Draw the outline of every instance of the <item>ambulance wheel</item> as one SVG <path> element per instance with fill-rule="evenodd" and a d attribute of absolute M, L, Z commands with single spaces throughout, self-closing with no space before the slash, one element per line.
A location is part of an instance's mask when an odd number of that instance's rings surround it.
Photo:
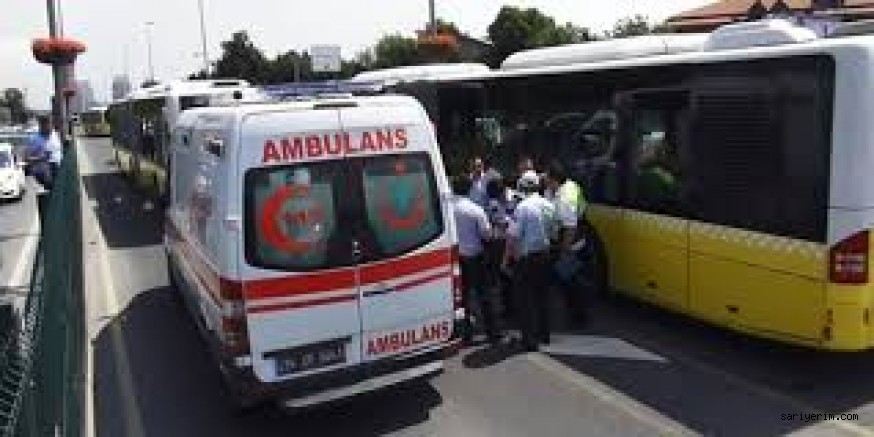
<path fill-rule="evenodd" d="M 182 306 L 186 305 L 185 299 L 183 295 L 183 291 L 181 287 L 180 275 L 175 263 L 168 252 L 166 255 L 167 270 L 169 283 L 174 301 Z"/>
<path fill-rule="evenodd" d="M 259 409 L 264 405 L 264 401 L 253 397 L 246 394 L 245 389 L 237 383 L 227 374 L 228 370 L 222 366 L 221 372 L 222 384 L 226 400 L 232 413 L 237 416 L 244 416 L 252 413 Z"/>

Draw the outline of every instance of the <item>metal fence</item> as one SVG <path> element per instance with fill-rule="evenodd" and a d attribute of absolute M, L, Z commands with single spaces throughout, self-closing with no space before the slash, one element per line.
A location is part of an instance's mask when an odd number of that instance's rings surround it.
<path fill-rule="evenodd" d="M 15 436 L 78 436 L 82 433 L 85 401 L 85 362 L 86 330 L 84 322 L 80 197 L 80 187 L 75 153 L 69 149 L 59 170 L 53 190 L 48 194 L 42 207 L 40 238 L 27 298 L 10 327 L 3 332 L 0 342 L 0 437 Z"/>

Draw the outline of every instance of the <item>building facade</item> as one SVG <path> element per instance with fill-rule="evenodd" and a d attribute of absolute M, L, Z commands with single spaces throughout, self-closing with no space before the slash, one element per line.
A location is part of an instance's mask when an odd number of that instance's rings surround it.
<path fill-rule="evenodd" d="M 118 75 L 113 78 L 112 85 L 112 100 L 114 101 L 122 99 L 130 93 L 132 88 L 130 80 L 126 75 Z"/>

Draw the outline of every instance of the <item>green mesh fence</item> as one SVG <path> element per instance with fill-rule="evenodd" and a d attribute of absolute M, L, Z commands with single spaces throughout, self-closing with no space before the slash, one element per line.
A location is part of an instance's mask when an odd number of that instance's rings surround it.
<path fill-rule="evenodd" d="M 59 171 L 55 185 L 44 205 L 40 238 L 28 295 L 17 320 L 0 341 L 0 437 L 13 436 L 77 436 L 81 434 L 84 407 L 85 379 L 84 371 L 86 336 L 84 320 L 80 199 L 79 180 L 75 152 L 69 150 Z"/>

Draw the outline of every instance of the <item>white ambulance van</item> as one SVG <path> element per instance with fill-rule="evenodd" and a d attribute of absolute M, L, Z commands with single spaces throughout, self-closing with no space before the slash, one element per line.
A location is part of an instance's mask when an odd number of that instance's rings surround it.
<path fill-rule="evenodd" d="M 213 350 L 230 389 L 242 406 L 275 399 L 288 407 L 306 406 L 440 373 L 444 358 L 455 352 L 458 343 L 453 334 L 454 320 L 462 315 L 455 234 L 449 186 L 433 130 L 425 111 L 414 99 L 401 96 L 341 97 L 292 102 L 203 108 L 182 112 L 174 131 L 170 159 L 170 202 L 167 210 L 165 240 L 170 275 Z"/>

